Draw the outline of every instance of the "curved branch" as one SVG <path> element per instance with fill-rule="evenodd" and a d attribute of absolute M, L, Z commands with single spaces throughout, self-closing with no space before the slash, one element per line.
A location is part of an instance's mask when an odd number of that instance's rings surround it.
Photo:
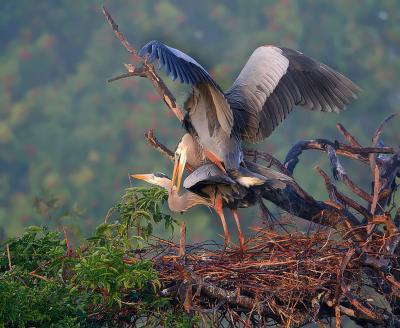
<path fill-rule="evenodd" d="M 372 153 L 385 154 L 393 154 L 394 152 L 393 147 L 364 147 L 362 148 L 349 146 L 338 142 L 333 142 L 329 140 L 325 139 L 316 139 L 314 140 L 303 140 L 299 141 L 293 146 L 291 148 L 287 154 L 284 162 L 284 166 L 288 169 L 288 171 L 292 174 L 295 168 L 299 161 L 299 157 L 304 150 L 314 150 L 327 151 L 327 144 L 334 148 L 337 154 L 358 160 L 364 163 L 369 163 L 368 155 Z"/>

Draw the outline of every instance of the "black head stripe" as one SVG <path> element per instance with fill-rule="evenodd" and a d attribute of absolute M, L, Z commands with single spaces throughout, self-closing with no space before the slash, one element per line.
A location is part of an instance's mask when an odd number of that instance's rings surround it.
<path fill-rule="evenodd" d="M 156 177 L 161 178 L 167 178 L 169 177 L 165 174 L 161 172 L 155 172 L 152 174 Z"/>

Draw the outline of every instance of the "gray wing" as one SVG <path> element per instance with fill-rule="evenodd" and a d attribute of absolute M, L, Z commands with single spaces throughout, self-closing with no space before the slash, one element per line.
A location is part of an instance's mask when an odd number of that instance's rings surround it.
<path fill-rule="evenodd" d="M 288 185 L 294 183 L 293 178 L 289 176 L 275 170 L 259 164 L 250 161 L 244 160 L 245 165 L 248 170 L 261 176 L 265 179 L 264 184 L 272 188 L 277 189 L 284 189 Z"/>
<path fill-rule="evenodd" d="M 204 98 L 208 99 L 209 105 L 204 108 L 207 113 L 207 118 L 209 122 L 213 122 L 217 121 L 223 130 L 230 136 L 233 126 L 234 120 L 232 111 L 220 87 L 209 74 L 196 60 L 179 50 L 164 44 L 158 41 L 154 40 L 147 43 L 138 53 L 142 57 L 147 56 L 147 62 L 152 63 L 158 60 L 157 68 L 160 69 L 164 67 L 167 76 L 171 76 L 172 80 L 179 78 L 182 83 L 190 84 L 200 92 Z M 214 123 L 209 125 L 211 136 L 215 126 Z"/>
<path fill-rule="evenodd" d="M 274 179 L 289 183 L 294 182 L 293 178 L 285 174 L 265 166 L 251 161 L 245 160 L 244 161 L 245 165 L 247 169 L 253 172 L 263 176 L 268 179 Z"/>
<path fill-rule="evenodd" d="M 309 109 L 330 112 L 338 112 L 344 109 L 352 100 L 357 98 L 356 94 L 360 89 L 349 79 L 326 65 L 315 60 L 297 51 L 285 48 L 280 48 L 273 46 L 264 46 L 256 49 L 250 57 L 233 85 L 225 94 L 233 111 L 235 124 L 234 129 L 245 141 L 258 142 L 269 136 L 272 132 L 286 117 L 296 104 Z"/>
<path fill-rule="evenodd" d="M 185 189 L 191 189 L 200 185 L 221 184 L 230 185 L 234 185 L 237 183 L 225 174 L 214 164 L 209 163 L 201 166 L 194 171 L 184 180 L 183 185 Z"/>

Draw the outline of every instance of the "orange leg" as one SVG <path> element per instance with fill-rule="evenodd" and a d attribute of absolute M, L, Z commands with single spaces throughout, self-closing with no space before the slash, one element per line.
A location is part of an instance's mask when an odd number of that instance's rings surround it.
<path fill-rule="evenodd" d="M 217 196 L 215 202 L 215 210 L 218 215 L 219 216 L 223 227 L 225 239 L 224 243 L 224 247 L 226 248 L 230 240 L 230 237 L 228 229 L 224 215 L 223 210 L 223 203 L 222 198 L 221 196 Z"/>
<path fill-rule="evenodd" d="M 244 244 L 245 240 L 242 232 L 239 220 L 239 217 L 236 209 L 232 209 L 232 214 L 234 218 L 235 222 L 236 223 L 239 234 L 240 250 L 243 251 L 245 249 Z"/>
<path fill-rule="evenodd" d="M 227 174 L 226 170 L 223 165 L 223 163 L 219 160 L 217 156 L 210 151 L 206 149 L 204 149 L 204 154 L 206 157 L 208 159 L 215 164 L 221 169 L 223 173 Z"/>

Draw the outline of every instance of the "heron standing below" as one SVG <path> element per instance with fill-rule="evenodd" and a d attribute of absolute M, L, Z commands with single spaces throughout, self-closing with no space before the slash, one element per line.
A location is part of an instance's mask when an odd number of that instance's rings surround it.
<path fill-rule="evenodd" d="M 142 174 L 135 174 L 131 177 L 138 179 L 160 186 L 168 190 L 169 194 L 168 201 L 168 205 L 171 211 L 181 213 L 197 205 L 205 205 L 215 210 L 221 221 L 224 231 L 225 239 L 224 243 L 226 247 L 230 239 L 229 233 L 223 211 L 223 207 L 230 208 L 239 233 L 240 249 L 244 250 L 244 238 L 237 213 L 237 208 L 245 208 L 254 205 L 261 197 L 266 188 L 285 188 L 287 184 L 291 182 L 291 178 L 277 172 L 274 178 L 268 179 L 264 177 L 263 184 L 258 183 L 254 183 L 246 188 L 220 170 L 217 166 L 212 163 L 208 163 L 200 166 L 191 173 L 184 181 L 184 186 L 187 190 L 180 195 L 179 190 L 169 178 L 164 173 Z M 258 164 L 253 163 L 252 169 L 257 170 L 267 175 L 273 170 L 262 166 Z"/>

